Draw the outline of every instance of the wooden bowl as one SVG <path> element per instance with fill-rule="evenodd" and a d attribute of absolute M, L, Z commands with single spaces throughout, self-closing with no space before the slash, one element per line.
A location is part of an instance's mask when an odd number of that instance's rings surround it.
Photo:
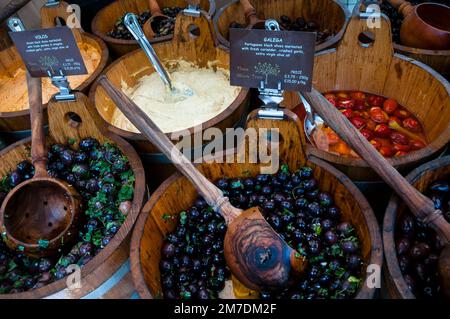
<path fill-rule="evenodd" d="M 282 15 L 286 15 L 293 19 L 301 16 L 307 20 L 313 21 L 320 25 L 323 29 L 327 29 L 332 31 L 336 34 L 325 41 L 316 46 L 316 51 L 320 51 L 336 45 L 341 39 L 345 29 L 350 13 L 346 6 L 339 1 L 335 0 L 317 0 L 313 1 L 301 0 L 250 0 L 251 4 L 255 7 L 259 19 L 265 20 L 271 18 L 277 19 Z M 220 44 L 226 48 L 229 48 L 229 24 L 234 21 L 246 25 L 245 15 L 239 0 L 232 0 L 222 7 L 217 9 L 217 13 L 215 14 L 213 19 L 216 35 Z"/>
<path fill-rule="evenodd" d="M 143 166 L 137 154 L 131 146 L 121 138 L 114 135 L 105 130 L 100 130 L 94 121 L 102 122 L 96 118 L 97 114 L 88 108 L 88 98 L 77 92 L 77 101 L 54 104 L 48 108 L 50 131 L 46 139 L 48 144 L 55 143 L 67 143 L 67 138 L 72 138 L 78 141 L 83 138 L 90 137 L 97 138 L 101 143 L 109 141 L 117 145 L 124 155 L 128 158 L 136 179 L 135 183 L 134 194 L 130 211 L 120 229 L 106 247 L 89 262 L 81 268 L 81 281 L 82 287 L 78 290 L 67 290 L 66 278 L 51 283 L 41 288 L 21 293 L 0 295 L 0 298 L 42 298 L 46 297 L 69 298 L 80 298 L 88 294 L 101 285 L 123 265 L 128 257 L 127 250 L 131 230 L 143 205 L 145 190 L 145 178 Z M 0 152 L 2 160 L 0 164 L 0 176 L 3 176 L 16 168 L 17 164 L 23 160 L 30 159 L 30 137 L 12 145 Z M 76 113 L 83 121 L 77 127 L 66 115 L 70 112 Z"/>
<path fill-rule="evenodd" d="M 105 41 L 114 57 L 120 57 L 139 48 L 139 46 L 135 40 L 125 40 L 112 38 L 106 34 L 113 29 L 117 20 L 129 12 L 139 14 L 150 9 L 149 2 L 148 0 L 117 0 L 98 12 L 94 19 L 92 21 L 91 28 L 93 33 Z M 183 8 L 188 6 L 185 0 L 157 0 L 158 3 L 161 9 L 168 7 L 178 6 Z M 214 1 L 206 0 L 201 0 L 200 7 L 205 10 L 211 15 L 214 13 L 215 7 Z M 153 39 L 150 40 L 150 43 L 157 43 L 171 40 L 174 36 L 170 35 Z"/>
<path fill-rule="evenodd" d="M 383 243 L 385 254 L 385 266 L 384 277 L 388 292 L 391 298 L 400 299 L 415 299 L 414 295 L 409 289 L 404 279 L 399 266 L 395 244 L 395 233 L 397 221 L 408 209 L 407 207 L 398 196 L 394 194 L 391 198 L 385 213 L 383 224 Z M 430 184 L 438 179 L 450 175 L 450 156 L 446 156 L 427 163 L 419 167 L 410 173 L 406 178 L 409 182 L 421 192 L 425 192 Z"/>
<path fill-rule="evenodd" d="M 362 254 L 365 264 L 381 265 L 382 261 L 381 239 L 377 222 L 372 210 L 364 197 L 352 182 L 340 172 L 324 161 L 314 158 L 305 159 L 302 147 L 302 130 L 297 117 L 291 111 L 285 111 L 286 117 L 295 125 L 294 130 L 287 121 L 258 120 L 257 111 L 253 111 L 249 116 L 248 126 L 255 127 L 279 128 L 280 140 L 280 162 L 287 163 L 292 171 L 304 165 L 314 168 L 315 176 L 319 181 L 321 190 L 330 192 L 343 213 L 343 219 L 352 222 L 355 226 L 362 243 Z M 159 263 L 161 257 L 160 252 L 165 237 L 175 229 L 179 213 L 192 205 L 198 195 L 191 183 L 177 172 L 164 182 L 152 195 L 150 199 L 144 207 L 133 232 L 130 257 L 133 280 L 137 291 L 141 298 L 161 298 L 161 289 Z M 254 176 L 260 173 L 261 164 L 240 164 L 223 162 L 223 164 L 214 163 L 210 164 L 202 164 L 196 167 L 211 181 L 226 177 L 230 178 L 248 176 Z M 375 290 L 364 285 L 359 291 L 356 298 L 372 298 Z M 169 214 L 175 217 L 167 221 L 163 218 L 163 214 Z M 255 126 L 255 122 L 263 123 Z"/>
<path fill-rule="evenodd" d="M 0 132 L 11 132 L 29 130 L 30 126 L 27 88 L 25 79 L 26 75 L 25 70 L 25 66 L 15 47 L 13 46 L 1 51 L 0 52 L 0 99 L 2 102 L 0 106 Z M 83 32 L 77 35 L 77 41 L 89 73 L 90 74 L 77 76 L 69 76 L 68 79 L 71 84 L 71 88 L 87 93 L 89 88 L 92 83 L 103 70 L 108 60 L 108 50 L 103 42 L 95 36 Z M 52 95 L 59 91 L 52 85 L 50 78 L 43 78 L 43 102 L 45 107 Z"/>
<path fill-rule="evenodd" d="M 436 71 L 448 79 L 450 79 L 450 50 L 431 50 L 415 48 L 403 45 L 399 43 L 393 43 L 395 51 L 401 54 L 423 63 L 429 66 Z M 369 2 L 366 0 L 361 0 L 355 5 L 355 10 L 365 10 L 365 2 Z M 386 0 L 378 0 L 380 3 Z"/>
<path fill-rule="evenodd" d="M 390 163 L 400 171 L 405 172 L 440 154 L 450 139 L 450 83 L 435 71 L 422 63 L 398 54 L 394 54 L 391 39 L 390 24 L 386 16 L 382 15 L 381 21 L 381 28 L 368 29 L 366 20 L 360 19 L 356 11 L 348 25 L 347 30 L 340 44 L 336 49 L 332 49 L 316 54 L 313 84 L 321 92 L 326 92 L 344 90 L 357 90 L 396 99 L 402 105 L 415 115 L 421 122 L 429 141 L 427 147 L 400 157 L 389 158 Z M 362 159 L 341 157 L 318 149 L 312 146 L 307 149 L 313 155 L 331 163 L 355 181 L 380 180 Z M 371 31 L 376 41 L 369 45 L 360 44 L 358 38 L 361 33 Z"/>

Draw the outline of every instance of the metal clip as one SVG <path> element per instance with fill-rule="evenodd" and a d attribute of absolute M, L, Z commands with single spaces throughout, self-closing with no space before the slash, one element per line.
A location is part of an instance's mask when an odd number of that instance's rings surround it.
<path fill-rule="evenodd" d="M 59 75 L 55 74 L 52 74 L 52 72 L 48 71 L 47 72 L 50 78 L 51 77 L 52 84 L 59 89 L 59 93 L 54 96 L 54 98 L 58 101 L 74 101 L 75 99 L 75 95 L 71 93 L 70 85 L 68 81 L 66 76 L 63 74 L 62 70 L 59 70 Z"/>
<path fill-rule="evenodd" d="M 189 3 L 187 8 L 183 10 L 183 14 L 187 16 L 197 17 L 197 18 L 201 16 L 200 8 L 199 5 L 190 4 Z"/>
<path fill-rule="evenodd" d="M 278 82 L 278 86 L 276 89 L 270 88 L 265 88 L 265 83 L 262 79 L 259 91 L 260 92 L 259 99 L 264 103 L 264 107 L 258 112 L 259 118 L 284 119 L 284 113 L 280 110 L 279 105 L 284 99 L 283 95 L 284 91 L 281 89 L 282 85 L 281 81 Z M 265 23 L 266 30 L 276 31 L 280 31 L 279 25 L 277 21 L 273 19 L 268 19 Z"/>
<path fill-rule="evenodd" d="M 12 32 L 18 32 L 25 31 L 25 28 L 22 22 L 19 18 L 10 18 L 7 23 L 8 25 L 8 26 Z"/>
<path fill-rule="evenodd" d="M 56 0 L 47 0 L 47 2 L 43 5 L 46 7 L 54 7 L 59 5 L 60 1 Z"/>

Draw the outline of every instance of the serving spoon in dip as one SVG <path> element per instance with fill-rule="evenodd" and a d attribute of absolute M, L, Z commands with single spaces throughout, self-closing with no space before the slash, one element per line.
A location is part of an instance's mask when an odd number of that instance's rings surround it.
<path fill-rule="evenodd" d="M 105 76 L 101 76 L 99 82 L 118 107 L 133 124 L 165 155 L 171 160 L 173 164 L 194 186 L 199 193 L 216 212 L 223 216 L 228 227 L 225 237 L 224 244 L 225 259 L 233 274 L 240 282 L 250 289 L 259 291 L 264 290 L 272 290 L 284 287 L 290 283 L 293 274 L 301 274 L 305 269 L 307 262 L 303 256 L 289 246 L 269 224 L 262 215 L 258 207 L 251 208 L 245 211 L 233 207 L 220 189 L 218 188 L 199 172 L 194 166 L 173 144 L 170 140 L 147 115 L 128 97 L 121 91 L 115 88 Z"/>
<path fill-rule="evenodd" d="M 124 23 L 127 28 L 139 44 L 147 56 L 166 87 L 173 97 L 178 100 L 183 100 L 189 97 L 194 95 L 193 90 L 189 88 L 179 89 L 173 85 L 173 82 L 169 74 L 159 59 L 157 55 L 152 46 L 148 40 L 138 22 L 136 15 L 132 13 L 127 13 L 124 18 Z"/>

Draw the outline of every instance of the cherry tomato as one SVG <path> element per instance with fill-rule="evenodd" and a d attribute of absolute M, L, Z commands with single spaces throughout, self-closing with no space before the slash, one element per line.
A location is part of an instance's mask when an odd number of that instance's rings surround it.
<path fill-rule="evenodd" d="M 387 114 L 379 107 L 372 107 L 369 112 L 372 120 L 378 123 L 388 123 L 389 118 Z"/>
<path fill-rule="evenodd" d="M 361 111 L 366 109 L 367 105 L 366 106 L 366 101 L 362 99 L 354 99 L 354 108 L 355 110 L 359 110 Z"/>
<path fill-rule="evenodd" d="M 353 115 L 353 111 L 350 109 L 342 109 L 344 110 L 340 110 L 343 115 L 344 113 L 344 117 L 345 115 L 349 120 Z"/>
<path fill-rule="evenodd" d="M 396 110 L 398 106 L 398 104 L 396 100 L 392 99 L 388 99 L 384 101 L 383 105 L 383 109 L 388 115 L 393 114 Z"/>
<path fill-rule="evenodd" d="M 356 92 L 351 92 L 350 94 L 351 98 L 355 99 L 356 100 L 365 100 L 366 98 L 366 94 L 362 92 L 358 91 Z"/>
<path fill-rule="evenodd" d="M 412 150 L 418 150 L 423 148 L 427 146 L 421 141 L 419 140 L 412 140 L 410 144 Z"/>
<path fill-rule="evenodd" d="M 419 132 L 421 131 L 421 127 L 419 122 L 415 119 L 411 117 L 407 117 L 409 118 L 404 119 L 402 123 L 404 128 L 405 128 L 411 131 L 412 132 Z"/>
<path fill-rule="evenodd" d="M 389 137 L 391 133 L 391 129 L 385 124 L 380 124 L 378 125 L 377 125 L 374 131 L 374 134 L 379 137 Z"/>
<path fill-rule="evenodd" d="M 370 118 L 367 122 L 366 128 L 367 128 L 372 131 L 376 129 L 375 128 L 377 124 L 376 122 L 371 119 Z"/>
<path fill-rule="evenodd" d="M 394 155 L 394 151 L 392 147 L 386 146 L 382 146 L 379 150 L 380 153 L 385 157 L 392 157 Z"/>
<path fill-rule="evenodd" d="M 370 106 L 377 106 L 379 107 L 383 105 L 384 99 L 383 97 L 374 95 L 370 95 L 367 99 L 367 103 L 368 102 Z"/>
<path fill-rule="evenodd" d="M 366 124 L 366 120 L 359 116 L 356 116 L 350 119 L 351 123 L 358 129 L 359 129 L 363 128 Z"/>
<path fill-rule="evenodd" d="M 374 136 L 373 132 L 370 130 L 366 128 L 364 128 L 360 130 L 361 133 L 366 139 L 370 141 Z"/>
<path fill-rule="evenodd" d="M 393 143 L 393 147 L 395 151 L 400 152 L 398 151 L 405 152 L 409 152 L 411 149 L 410 145 L 404 145 L 396 143 Z"/>
<path fill-rule="evenodd" d="M 400 125 L 402 124 L 401 120 L 397 117 L 395 116 L 391 116 L 389 119 L 389 123 L 394 122 L 395 122 Z"/>
<path fill-rule="evenodd" d="M 391 136 L 390 136 L 393 143 L 395 143 L 405 145 L 409 145 L 409 140 L 408 136 L 405 135 L 399 132 L 392 132 Z"/>
<path fill-rule="evenodd" d="M 394 113 L 395 116 L 401 119 L 405 119 L 410 116 L 410 113 L 407 111 L 403 109 L 397 109 Z"/>
<path fill-rule="evenodd" d="M 343 100 L 338 100 L 337 103 L 337 107 L 340 109 L 353 109 L 355 105 L 355 101 L 351 99 L 345 99 Z"/>

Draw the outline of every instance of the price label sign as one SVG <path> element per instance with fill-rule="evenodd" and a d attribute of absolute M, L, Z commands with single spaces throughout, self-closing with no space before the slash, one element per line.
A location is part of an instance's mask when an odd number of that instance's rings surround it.
<path fill-rule="evenodd" d="M 234 28 L 230 30 L 230 50 L 231 58 L 230 69 L 231 85 L 253 88 L 261 88 L 262 83 L 264 88 L 275 89 L 281 88 L 282 90 L 293 91 L 311 91 L 314 60 L 316 34 L 312 32 L 299 32 L 238 29 Z"/>
<path fill-rule="evenodd" d="M 60 70 L 65 75 L 80 75 L 88 73 L 76 41 L 71 30 L 67 27 L 58 27 L 56 28 L 44 29 L 9 33 L 31 76 L 34 77 L 48 77 L 48 71 L 59 76 Z"/>

